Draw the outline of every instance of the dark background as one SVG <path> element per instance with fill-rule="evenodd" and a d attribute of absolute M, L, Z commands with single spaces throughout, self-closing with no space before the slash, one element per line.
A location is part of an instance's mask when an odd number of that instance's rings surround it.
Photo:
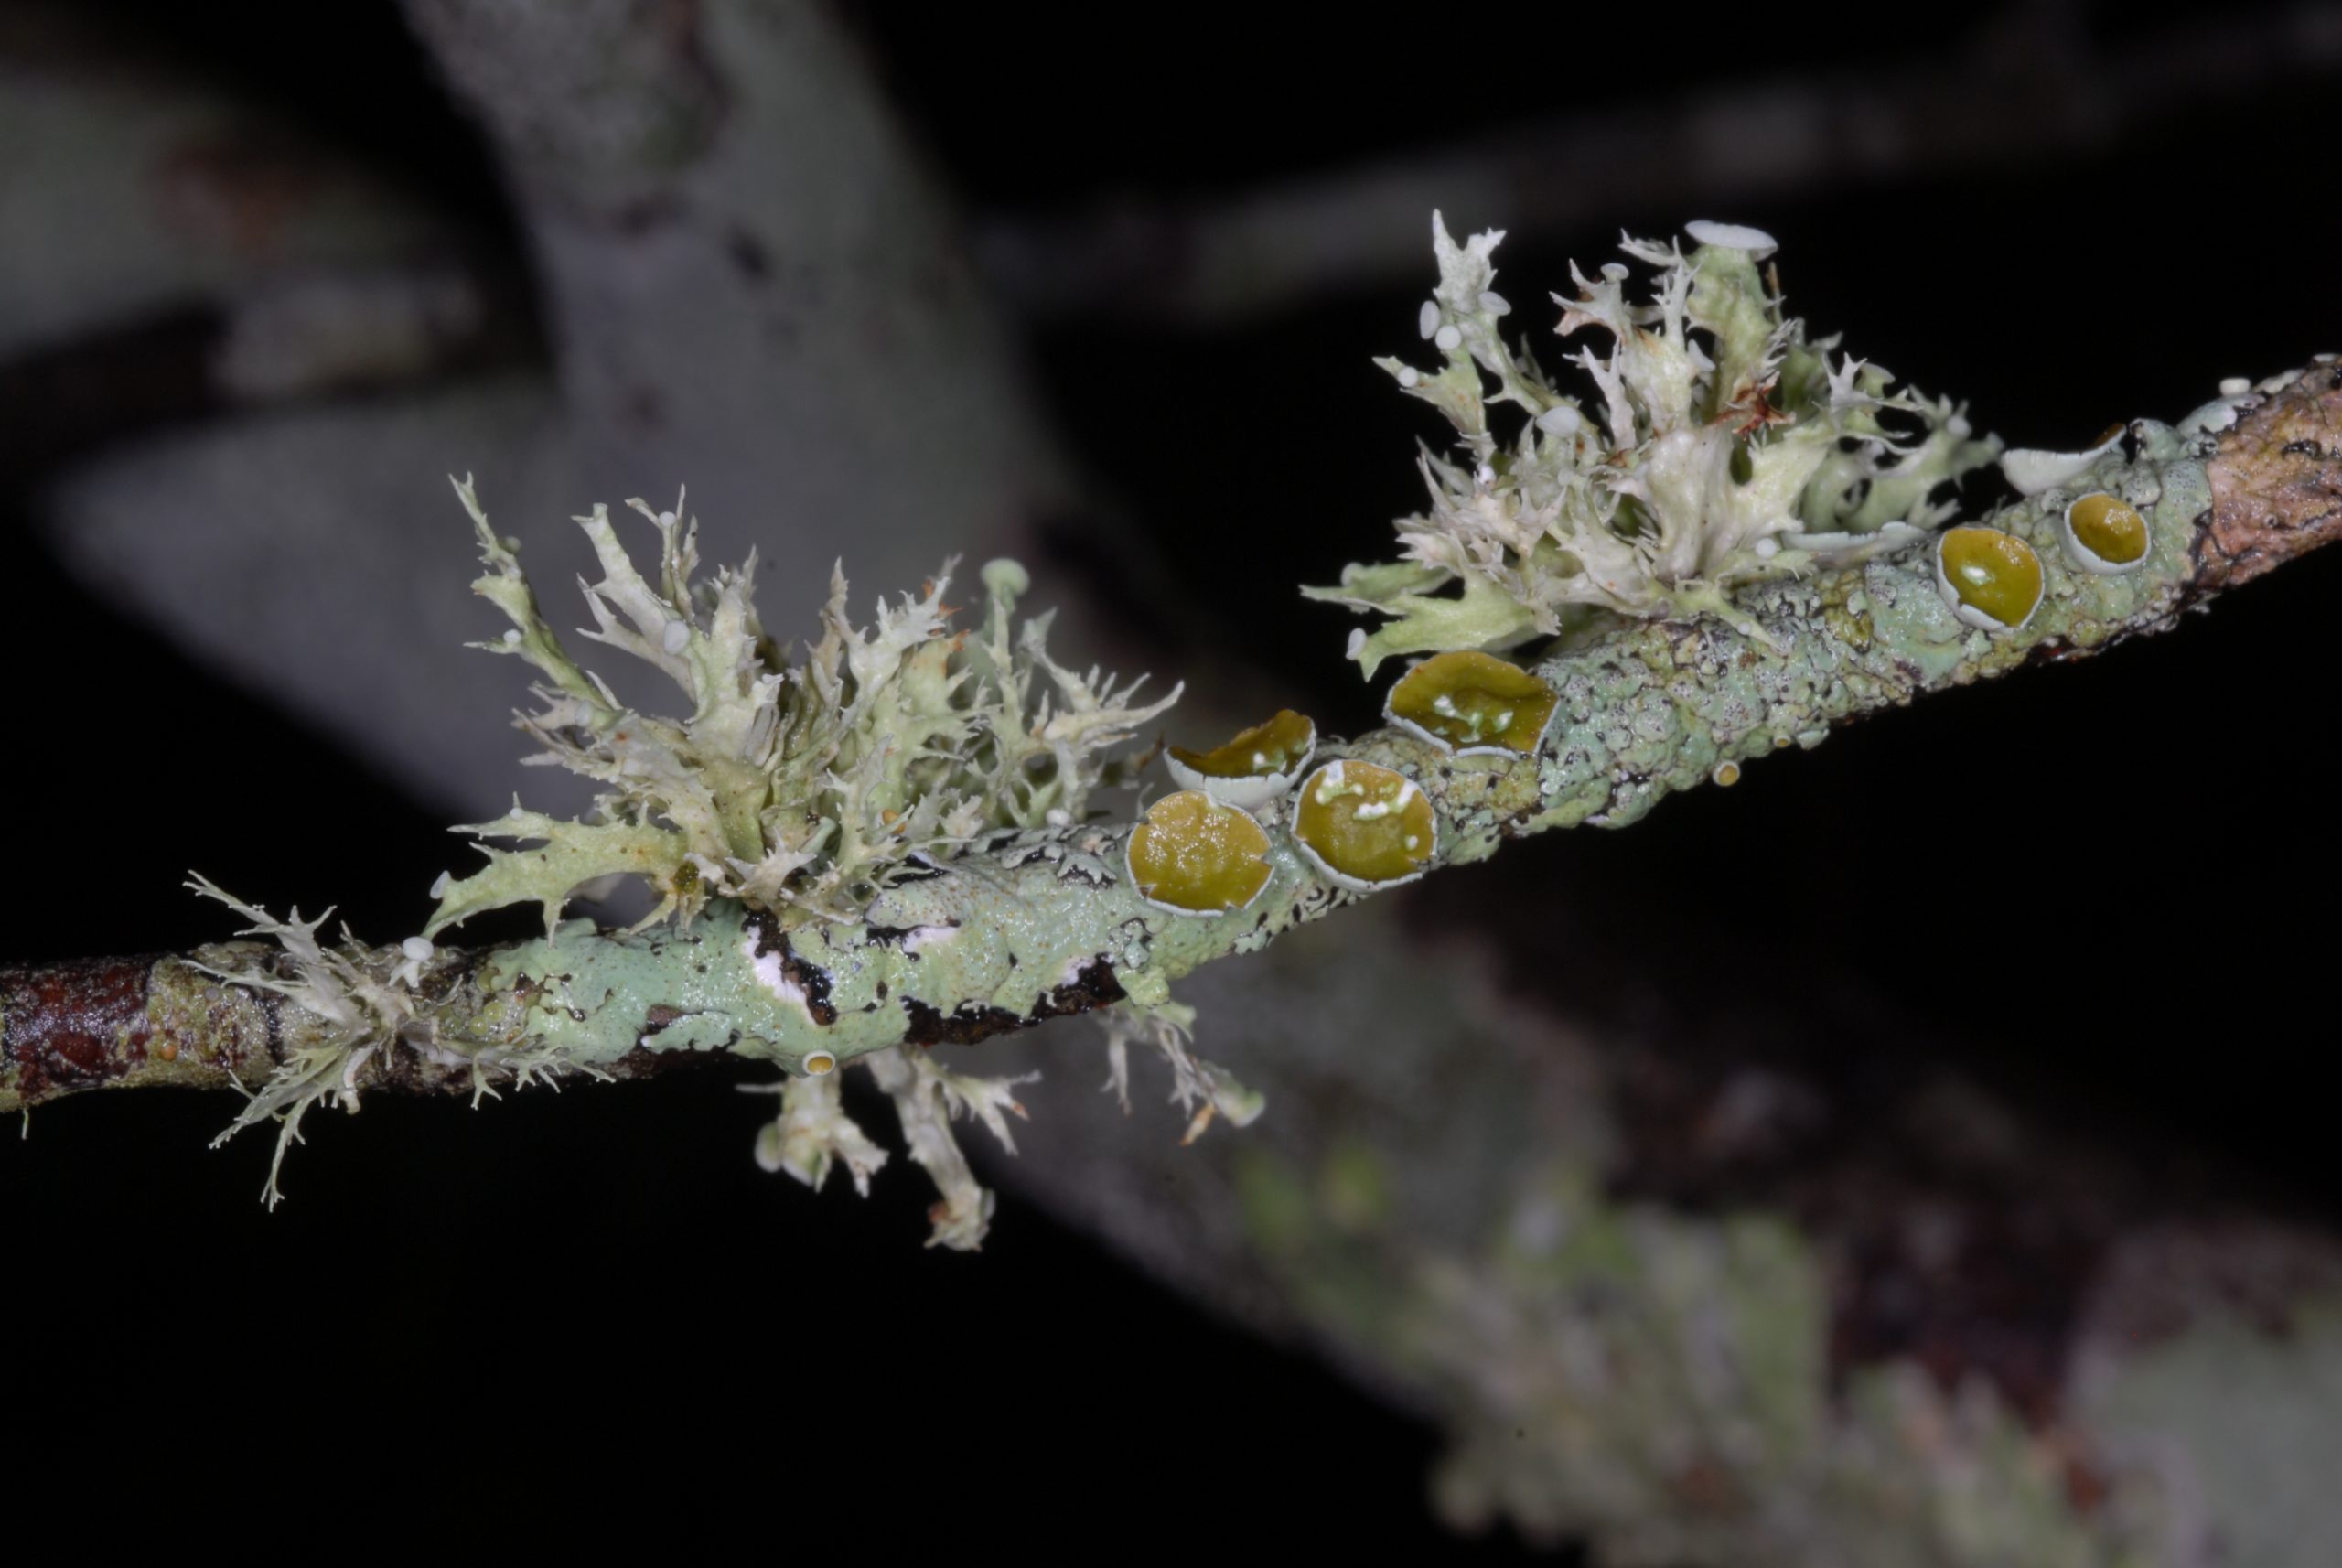
<path fill-rule="evenodd" d="M 361 1116 L 313 1115 L 275 1215 L 257 1206 L 265 1137 L 201 1152 L 234 1108 L 226 1097 L 94 1095 L 41 1110 L 27 1142 L 0 1141 L 8 1232 L 0 1244 L 0 1475 L 19 1517 L 70 1518 L 99 1543 L 170 1522 L 211 1541 L 421 1542 L 486 1509 L 520 1545 L 648 1527 L 681 1555 L 797 1551 L 812 1530 L 877 1550 L 1268 1546 L 1505 1556 L 1520 1543 L 1444 1537 L 1423 1501 L 1437 1436 L 1295 1354 L 1212 1321 L 1012 1197 L 978 1258 L 923 1251 L 923 1181 L 889 1167 L 865 1202 L 765 1176 L 746 1158 L 757 1105 L 710 1073 L 461 1107 L 372 1099 Z M 2331 1049 L 2333 626 L 2342 555 L 2293 566 L 2172 636 L 1880 719 L 1667 807 L 1627 835 L 1555 834 L 1417 899 L 1424 917 L 1565 888 L 1595 1011 L 1628 1020 L 1678 991 L 1766 978 L 1792 996 L 1853 985 L 1973 1042 L 1973 1066 L 2158 1153 L 2231 1161 L 2283 1205 L 2335 1215 L 2331 1100 L 2311 1090 Z M 2095 146 L 2045 129 L 2040 147 L 1692 212 L 1628 207 L 1499 253 L 1517 315 L 1616 241 L 1704 214 L 1771 231 L 1793 310 L 2022 446 L 2079 445 L 2116 417 L 2184 414 L 2228 374 L 2264 375 L 2342 344 L 2330 74 L 2276 74 L 2206 106 L 2128 122 Z M 1774 13 L 1715 43 L 1664 36 L 1656 18 L 1434 7 L 1403 23 L 1165 8 L 1053 14 L 865 3 L 851 9 L 899 102 L 975 216 L 1193 200 L 1572 114 L 1761 81 L 1917 69 L 2001 26 L 1950 8 L 1832 25 Z M 52 464 L 124 435 L 99 418 L 35 449 L 22 412 L 0 435 L 0 525 L 11 533 L 0 655 L 17 692 L 5 763 L 15 886 L 0 948 L 13 961 L 177 948 L 225 935 L 227 919 L 177 887 L 190 866 L 272 908 L 336 899 L 361 935 L 414 929 L 448 847 L 442 824 L 268 705 L 211 677 L 65 578 L 29 536 L 28 501 Z M 1368 723 L 1373 699 L 1338 658 L 1347 621 L 1289 593 L 1383 550 L 1389 519 L 1418 504 L 1409 450 L 1431 422 L 1367 360 L 1411 348 L 1421 278 L 1222 326 L 1087 318 L 1037 328 L 1031 347 L 1061 429 L 1243 649 L 1338 729 Z M 497 177 L 389 7 L 155 5 L 103 7 L 505 231 Z M 2042 12 L 2088 51 L 2186 35 L 2196 8 L 2124 5 Z M 1844 884 L 1873 875 L 1872 847 L 1918 840 L 1940 873 L 1849 920 Z M 1244 529 L 1248 569 L 1230 575 L 1219 512 L 1233 492 L 1306 526 Z M 1435 61 L 1488 48 L 1503 91 L 1464 91 Z M 1960 107 L 2000 129 L 2037 95 L 2014 85 Z M 1457 233 L 1517 216 L 1450 209 Z M 1263 1533 L 1234 1525 L 1255 1503 L 1278 1510 Z M 484 666 L 481 702 L 516 697 Z"/>

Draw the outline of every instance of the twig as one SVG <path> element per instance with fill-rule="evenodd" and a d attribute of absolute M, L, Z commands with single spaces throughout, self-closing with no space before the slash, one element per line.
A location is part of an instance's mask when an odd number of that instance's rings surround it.
<path fill-rule="evenodd" d="M 1927 551 L 1754 590 L 1743 601 L 1747 630 L 1714 619 L 1628 625 L 1537 666 L 1563 705 L 1539 750 L 1526 757 L 1451 757 L 1397 727 L 1329 746 L 1321 755 L 1393 767 L 1418 782 L 1438 813 L 1437 865 L 1467 863 L 1545 827 L 1630 822 L 1662 798 L 1875 711 L 2038 661 L 2064 661 L 2176 623 L 2181 613 L 2342 533 L 2342 370 L 2327 357 L 2269 394 L 2244 398 L 2232 428 L 2191 435 L 2143 419 L 2128 427 L 2133 455 L 2111 484 L 2153 514 L 2156 543 L 2145 568 L 2120 577 L 2060 576 L 2029 625 L 1996 635 L 1964 628 L 1943 606 Z M 1123 865 L 1131 826 L 1071 826 L 999 835 L 878 895 L 859 921 L 813 922 L 785 932 L 769 918 L 719 900 L 691 928 L 601 935 L 575 921 L 555 936 L 465 954 L 439 950 L 414 983 L 413 1019 L 362 1063 L 350 1086 L 468 1090 L 483 1049 L 546 1067 L 637 1076 L 672 1053 L 840 1063 L 902 1045 L 966 1044 L 1125 999 L 1159 1002 L 1172 981 L 1209 960 L 1248 950 L 1360 897 L 1320 875 L 1281 832 L 1270 850 L 1271 886 L 1244 911 L 1214 917 L 1171 914 L 1142 898 Z M 252 1081 L 279 1069 L 331 1022 L 203 973 L 230 969 L 217 949 L 178 958 L 52 965 L 7 972 L 6 1015 L 0 1019 L 0 1112 L 98 1086 Z M 2005 530 L 2040 532 L 2047 503 L 2020 499 L 1994 519 Z M 387 972 L 399 950 L 349 950 Z"/>

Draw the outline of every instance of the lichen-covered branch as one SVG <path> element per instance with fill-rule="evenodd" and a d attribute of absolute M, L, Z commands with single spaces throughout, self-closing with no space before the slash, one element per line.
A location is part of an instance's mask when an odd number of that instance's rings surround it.
<path fill-rule="evenodd" d="M 1496 517 L 1499 549 L 1436 570 L 1536 564 L 1550 603 L 1574 602 L 1575 577 L 1608 574 L 1605 598 L 1524 669 L 1488 657 L 1540 629 L 1499 609 L 1392 688 L 1389 728 L 1323 743 L 1305 721 L 1269 725 L 1212 752 L 1183 753 L 1187 789 L 1128 823 L 1097 820 L 1087 800 L 1127 770 L 1106 754 L 1163 710 L 1133 707 L 1130 687 L 1051 663 L 1037 629 L 1010 629 L 1022 570 L 996 563 L 982 631 L 952 633 L 939 582 L 858 633 L 845 620 L 842 585 L 803 663 L 791 663 L 755 623 L 747 569 L 698 588 L 689 520 L 643 508 L 662 543 L 656 580 L 636 572 L 600 510 L 584 520 L 607 576 L 587 589 L 601 639 L 663 670 L 692 699 L 686 719 L 644 716 L 573 660 L 544 621 L 510 552 L 472 504 L 489 572 L 478 585 L 514 623 L 502 643 L 545 677 L 542 709 L 521 721 L 553 760 L 606 786 L 591 822 L 516 813 L 479 831 L 540 842 L 446 887 L 428 932 L 392 948 L 319 944 L 317 924 L 243 910 L 280 947 L 209 949 L 181 961 L 16 972 L 11 980 L 0 1110 L 98 1084 L 236 1079 L 257 1095 L 239 1125 L 275 1117 L 291 1138 L 306 1108 L 383 1085 L 473 1090 L 543 1074 L 628 1074 L 715 1052 L 775 1062 L 796 1082 L 865 1060 L 901 1112 L 913 1154 L 944 1187 L 936 1240 L 972 1246 L 985 1203 L 941 1132 L 955 1112 L 1005 1129 L 1006 1090 L 945 1072 L 922 1053 L 1073 1014 L 1117 1008 L 1116 1041 L 1143 1037 L 1170 1058 L 1184 1095 L 1241 1122 L 1260 1108 L 1221 1072 L 1187 1058 L 1172 982 L 1365 897 L 1550 827 L 1631 822 L 1662 799 L 1913 697 L 2174 626 L 2180 612 L 2342 532 L 2342 371 L 2330 360 L 2223 396 L 2174 425 L 2138 418 L 2085 454 L 2009 453 L 2002 465 L 2021 494 L 1980 522 L 1930 534 L 1934 489 L 1968 466 L 1946 405 L 1892 403 L 1878 378 L 1805 351 L 1748 260 L 1759 235 L 1714 225 L 1698 252 L 1632 251 L 1663 270 L 1658 306 L 1628 306 L 1609 274 L 1563 317 L 1614 334 L 1610 360 L 1584 357 L 1608 406 L 1599 420 L 1546 418 L 1572 403 L 1497 349 L 1491 291 L 1445 289 L 1434 306 L 1479 316 L 1474 335 L 1438 323 L 1446 408 L 1475 450 L 1416 537 Z M 842 1158 L 859 1181 L 877 1162 L 828 1100 L 790 1091 L 761 1154 L 810 1181 Z M 644 876 L 675 918 L 608 933 L 557 916 L 579 885 L 613 873 Z M 481 908 L 542 904 L 545 936 L 466 954 L 430 939 Z M 1486 435 L 1483 371 L 1531 417 L 1511 448 Z M 1444 256 L 1453 279 L 1487 263 L 1479 242 Z M 1875 417 L 1899 405 L 1926 427 L 1904 434 Z"/>

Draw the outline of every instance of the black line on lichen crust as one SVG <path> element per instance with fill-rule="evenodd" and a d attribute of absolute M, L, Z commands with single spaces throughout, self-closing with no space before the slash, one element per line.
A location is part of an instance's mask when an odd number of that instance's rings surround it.
<path fill-rule="evenodd" d="M 905 1042 L 923 1046 L 940 1044 L 972 1045 L 994 1035 L 1027 1026 L 1033 1021 L 1001 1007 L 962 1003 L 949 1015 L 916 997 L 906 997 L 902 1003 L 907 1020 Z"/>
<path fill-rule="evenodd" d="M 948 1015 L 915 997 L 903 998 L 907 1043 L 926 1046 L 940 1044 L 972 1045 L 995 1035 L 1033 1026 L 1053 1017 L 1089 1012 L 1124 999 L 1125 993 L 1115 976 L 1110 961 L 1095 956 L 1077 972 L 1072 980 L 1038 996 L 1029 1015 L 1020 1015 L 1002 1007 L 963 1003 Z"/>
<path fill-rule="evenodd" d="M 803 993 L 807 1011 L 816 1026 L 828 1026 L 836 1024 L 840 1014 L 830 999 L 832 982 L 828 972 L 797 956 L 774 916 L 768 911 L 759 910 L 750 912 L 746 922 L 753 933 L 752 957 L 759 958 L 777 951 L 780 959 L 784 979 Z"/>

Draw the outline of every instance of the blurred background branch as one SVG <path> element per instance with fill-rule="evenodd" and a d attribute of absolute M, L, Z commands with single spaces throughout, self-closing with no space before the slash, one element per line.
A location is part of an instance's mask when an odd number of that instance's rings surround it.
<path fill-rule="evenodd" d="M 2081 166 L 2190 117 L 2242 113 L 2269 97 L 2330 79 L 2342 65 L 2342 13 L 2325 5 L 2193 16 L 2135 35 L 2118 25 L 2099 37 L 2081 5 L 2055 1 L 1998 7 L 1964 30 L 1940 11 L 1940 48 L 1890 65 L 1805 66 L 1743 82 L 1677 84 L 1657 59 L 1622 66 L 1650 84 L 1648 96 L 1507 125 L 1497 132 L 1198 199 L 1150 199 L 1125 195 L 1070 213 L 979 216 L 972 241 L 987 276 L 1020 313 L 1042 322 L 1101 314 L 1176 326 L 1226 323 L 1353 293 L 1414 286 L 1421 277 L 1421 215 L 1437 208 L 1506 228 L 1517 245 L 1603 230 L 1627 213 L 1705 211 L 1722 202 L 1739 211 L 1953 175 Z M 1427 132 L 1442 124 L 1433 105 L 1393 90 L 1383 112 L 1418 111 Z M 1595 73 L 1602 65 L 1555 59 L 1556 70 Z"/>

